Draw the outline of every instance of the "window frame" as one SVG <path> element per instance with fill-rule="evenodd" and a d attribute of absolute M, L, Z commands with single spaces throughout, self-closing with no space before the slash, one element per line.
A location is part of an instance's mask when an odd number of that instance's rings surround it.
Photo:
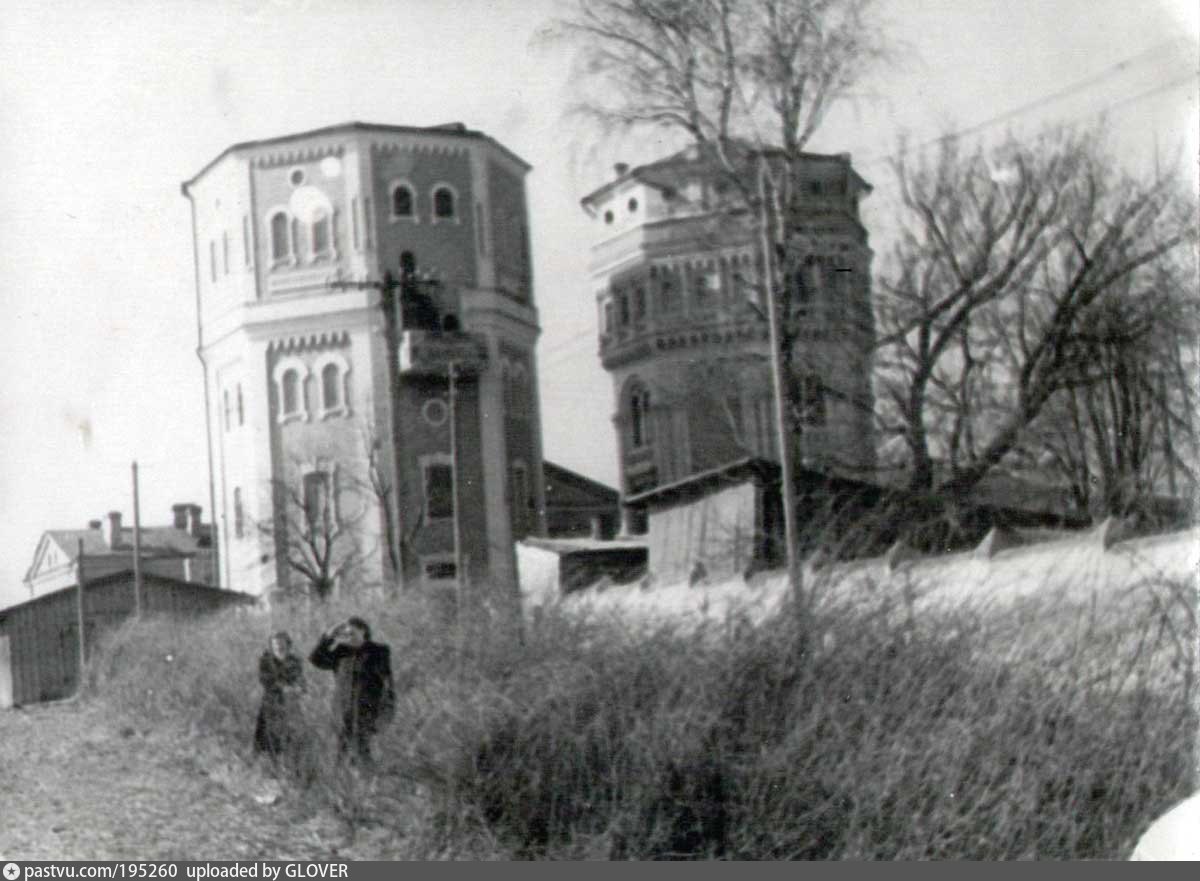
<path fill-rule="evenodd" d="M 389 222 L 404 221 L 414 223 L 420 223 L 419 211 L 417 201 L 417 189 L 407 178 L 399 178 L 389 181 L 388 188 L 389 201 L 388 199 Z M 396 209 L 396 195 L 401 190 L 406 190 L 408 194 L 410 211 L 408 214 L 397 214 Z"/>
<path fill-rule="evenodd" d="M 435 224 L 461 224 L 461 212 L 459 208 L 461 201 L 457 188 L 447 182 L 440 181 L 433 184 L 430 188 L 430 223 Z M 438 195 L 442 192 L 449 193 L 451 213 L 447 215 L 440 215 L 438 209 Z"/>
<path fill-rule="evenodd" d="M 311 372 L 307 364 L 295 356 L 289 356 L 279 360 L 272 371 L 272 378 L 277 394 L 277 420 L 280 425 L 293 421 L 307 421 L 309 417 L 306 389 L 306 384 Z M 290 410 L 286 408 L 286 376 L 293 373 L 296 375 L 296 407 Z"/>
<path fill-rule="evenodd" d="M 447 453 L 434 453 L 424 455 L 419 458 L 419 462 L 421 474 L 422 506 L 426 522 L 431 523 L 451 522 L 455 516 L 457 508 L 457 491 L 452 457 Z M 445 468 L 449 473 L 449 513 L 438 515 L 433 514 L 430 492 L 431 484 L 430 477 L 431 471 L 436 468 Z"/>
<path fill-rule="evenodd" d="M 277 206 L 266 212 L 266 222 L 270 265 L 272 269 L 284 266 L 294 266 L 296 262 L 296 245 L 294 233 L 294 220 L 286 207 Z M 279 253 L 276 246 L 280 243 L 277 236 L 276 221 L 282 217 L 282 232 L 283 244 L 286 249 L 284 253 Z"/>
<path fill-rule="evenodd" d="M 317 402 L 318 418 L 322 420 L 351 414 L 349 377 L 351 372 L 351 365 L 340 352 L 325 352 L 313 363 L 313 372 L 317 380 Z M 331 405 L 326 399 L 325 374 L 330 367 L 335 368 L 337 375 L 338 400 Z"/>
<path fill-rule="evenodd" d="M 651 433 L 649 416 L 652 398 L 648 387 L 640 379 L 634 379 L 630 383 L 626 393 L 629 450 L 642 450 L 652 446 L 653 441 Z"/>

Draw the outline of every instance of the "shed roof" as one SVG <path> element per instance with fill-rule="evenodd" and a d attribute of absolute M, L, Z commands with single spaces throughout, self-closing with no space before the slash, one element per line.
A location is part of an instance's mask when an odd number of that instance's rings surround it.
<path fill-rule="evenodd" d="M 152 573 L 143 573 L 142 578 L 143 586 L 156 584 L 176 586 L 221 597 L 232 603 L 254 603 L 258 599 L 252 595 L 196 582 L 192 582 Z M 72 585 L 45 593 L 24 601 L 0 608 L 0 621 L 11 611 L 33 606 L 69 592 L 77 591 L 77 585 Z M 86 580 L 87 588 L 99 587 L 115 582 L 129 580 L 131 576 L 128 571 L 121 571 Z"/>
<path fill-rule="evenodd" d="M 524 545 L 558 554 L 563 556 L 580 553 L 593 553 L 619 551 L 647 551 L 648 546 L 644 541 L 629 539 L 596 539 L 583 537 L 577 538 L 547 538 L 531 536 L 520 541 Z"/>
<path fill-rule="evenodd" d="M 778 481 L 781 468 L 775 463 L 759 457 L 745 457 L 630 496 L 623 501 L 626 506 L 666 506 L 677 502 L 682 498 L 705 494 L 726 485 L 738 484 L 751 479 L 759 481 Z"/>

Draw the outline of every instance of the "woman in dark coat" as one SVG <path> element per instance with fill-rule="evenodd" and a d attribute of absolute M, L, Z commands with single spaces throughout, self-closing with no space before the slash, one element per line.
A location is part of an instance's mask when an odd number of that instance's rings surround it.
<path fill-rule="evenodd" d="M 281 631 L 271 637 L 269 647 L 259 659 L 259 679 L 264 690 L 256 725 L 254 740 L 255 750 L 277 758 L 295 740 L 295 727 L 298 714 L 297 699 L 304 686 L 301 658 L 293 653 L 291 639 L 287 633 Z"/>
<path fill-rule="evenodd" d="M 324 634 L 310 656 L 310 662 L 319 668 L 333 671 L 335 678 L 334 697 L 334 717 L 338 724 L 339 752 L 345 755 L 353 746 L 355 759 L 370 762 L 370 739 L 382 725 L 392 719 L 395 699 L 389 646 L 370 641 L 370 628 L 362 618 L 353 617 L 332 628 Z"/>

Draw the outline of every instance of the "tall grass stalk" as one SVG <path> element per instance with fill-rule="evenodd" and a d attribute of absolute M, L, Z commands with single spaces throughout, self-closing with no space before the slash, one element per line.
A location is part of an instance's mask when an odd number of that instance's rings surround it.
<path fill-rule="evenodd" d="M 1152 817 L 1189 791 L 1196 740 L 1196 619 L 1179 586 L 1147 582 L 1124 594 L 1078 605 L 1051 597 L 1010 606 L 922 607 L 919 614 L 886 592 L 840 600 L 836 590 L 821 591 L 801 632 L 787 612 L 755 628 L 736 618 L 696 630 L 549 609 L 527 624 L 522 642 L 486 638 L 496 630 L 485 614 L 458 625 L 433 604 L 414 599 L 223 614 L 201 622 L 144 621 L 114 634 L 90 674 L 98 698 L 135 724 L 168 727 L 246 760 L 258 697 L 254 663 L 271 630 L 287 629 L 305 650 L 329 622 L 352 612 L 369 618 L 378 638 L 391 644 L 401 696 L 397 721 L 378 738 L 375 774 L 347 774 L 333 762 L 328 675 L 309 668 L 304 713 L 311 734 L 290 784 L 358 827 L 372 826 L 408 843 L 397 854 L 447 857 L 857 859 L 1123 858 Z"/>

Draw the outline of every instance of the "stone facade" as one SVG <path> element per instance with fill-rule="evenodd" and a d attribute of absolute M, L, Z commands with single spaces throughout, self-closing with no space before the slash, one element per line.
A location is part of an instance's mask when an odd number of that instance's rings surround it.
<path fill-rule="evenodd" d="M 299 531 L 294 510 L 328 512 L 338 551 L 356 560 L 344 577 L 368 586 L 395 583 L 397 558 L 402 582 L 443 588 L 455 582 L 453 508 L 457 507 L 465 582 L 515 592 L 514 537 L 542 531 L 541 443 L 534 346 L 540 329 L 532 291 L 523 161 L 487 136 L 458 125 L 418 128 L 352 123 L 230 147 L 182 187 L 193 213 L 200 354 L 206 388 L 213 502 L 220 550 L 220 585 L 263 596 L 297 581 L 286 560 Z M 456 491 L 450 491 L 450 368 L 455 370 Z"/>
<path fill-rule="evenodd" d="M 763 309 L 762 251 L 757 227 L 738 200 L 735 187 L 693 150 L 639 168 L 617 167 L 617 178 L 582 200 L 598 229 L 590 263 L 600 330 L 600 358 L 614 383 L 623 493 L 628 496 L 749 456 L 777 459 L 769 364 L 768 330 Z M 855 173 L 847 156 L 804 155 L 805 229 L 810 255 L 794 280 L 800 337 L 793 351 L 793 378 L 806 405 L 804 432 L 795 440 L 797 465 L 839 474 L 863 475 L 875 466 L 870 359 L 874 333 L 869 282 L 872 255 L 857 203 L 871 188 Z"/>

